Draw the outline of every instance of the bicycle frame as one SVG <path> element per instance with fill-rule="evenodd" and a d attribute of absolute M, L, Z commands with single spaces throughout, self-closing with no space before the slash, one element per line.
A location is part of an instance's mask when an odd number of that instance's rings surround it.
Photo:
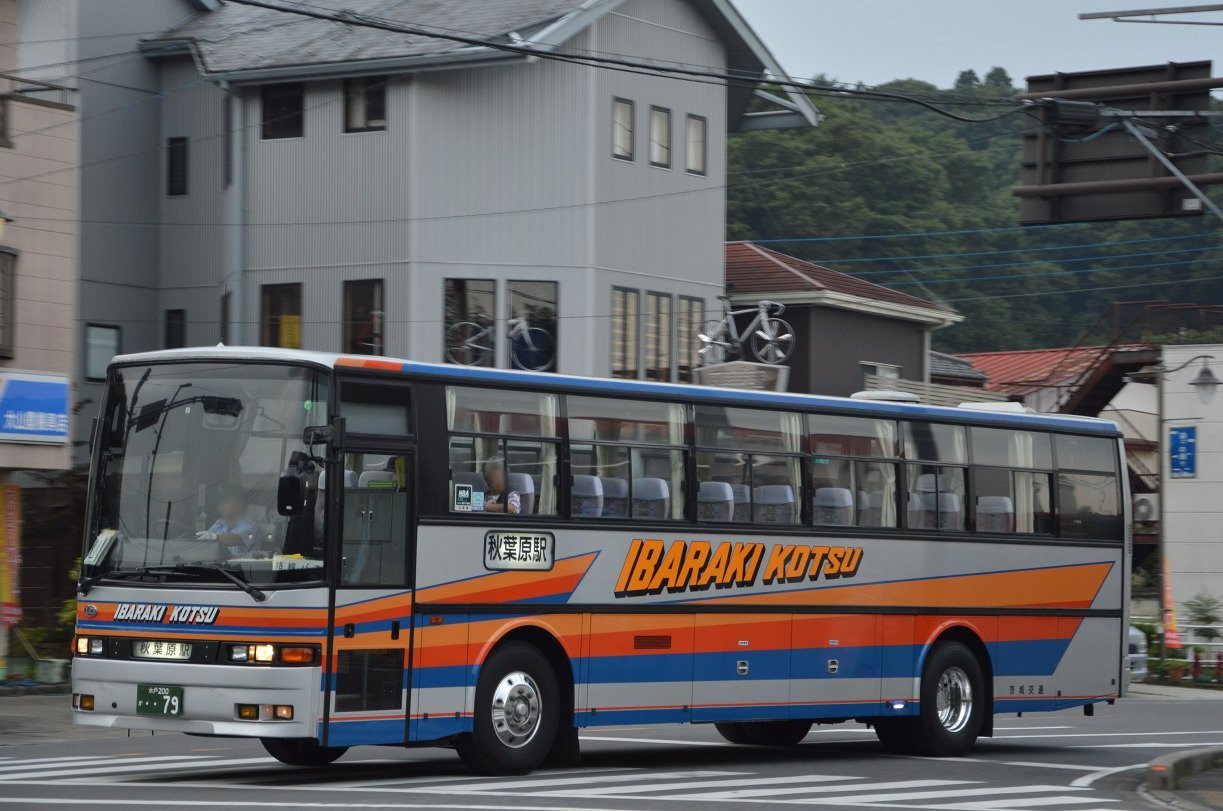
<path fill-rule="evenodd" d="M 755 307 L 732 311 L 728 297 L 720 297 L 723 305 L 723 319 L 727 332 L 728 342 L 732 345 L 737 345 L 743 336 L 749 336 L 756 330 L 765 326 L 770 315 L 781 315 L 785 309 L 783 304 L 767 300 L 760 300 Z M 737 329 L 735 317 L 756 312 L 755 317 L 741 333 Z M 773 308 L 777 308 L 773 312 L 769 312 Z"/>

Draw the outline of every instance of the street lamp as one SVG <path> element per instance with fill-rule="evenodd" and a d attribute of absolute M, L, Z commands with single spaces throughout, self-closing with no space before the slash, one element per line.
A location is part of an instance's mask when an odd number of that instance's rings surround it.
<path fill-rule="evenodd" d="M 1211 368 L 1207 363 L 1207 359 L 1212 359 L 1212 356 L 1201 356 L 1202 366 L 1198 373 L 1189 383 L 1195 390 L 1199 401 L 1203 404 L 1208 404 L 1213 400 L 1221 381 L 1216 377 Z"/>

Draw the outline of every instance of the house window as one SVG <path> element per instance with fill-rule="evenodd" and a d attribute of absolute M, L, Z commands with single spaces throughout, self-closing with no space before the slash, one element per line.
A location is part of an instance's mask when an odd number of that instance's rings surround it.
<path fill-rule="evenodd" d="M 671 168 L 671 112 L 665 108 L 651 107 L 650 112 L 650 162 L 652 166 L 664 168 Z"/>
<path fill-rule="evenodd" d="M 507 332 L 509 339 L 510 367 L 532 371 L 555 371 L 557 367 L 558 307 L 558 283 L 545 281 L 510 281 L 508 285 Z"/>
<path fill-rule="evenodd" d="M 172 137 L 167 140 L 167 196 L 183 196 L 187 194 L 188 184 L 188 139 L 184 137 Z"/>
<path fill-rule="evenodd" d="M 676 332 L 676 351 L 678 367 L 678 379 L 682 381 L 692 381 L 692 370 L 700 365 L 698 334 L 701 328 L 704 317 L 704 301 L 699 298 L 680 296 L 678 302 Z"/>
<path fill-rule="evenodd" d="M 346 79 L 343 84 L 344 102 L 344 130 L 349 133 L 358 132 L 380 131 L 386 129 L 386 95 L 387 81 L 385 76 Z"/>
<path fill-rule="evenodd" d="M 14 329 L 15 307 L 15 276 L 16 254 L 10 250 L 0 248 L 0 358 L 11 359 L 14 355 Z"/>
<path fill-rule="evenodd" d="M 891 364 L 864 362 L 859 365 L 861 366 L 864 378 L 870 376 L 886 380 L 900 380 L 900 366 Z"/>
<path fill-rule="evenodd" d="M 220 342 L 227 345 L 230 341 L 231 306 L 232 294 L 228 292 L 221 295 L 220 306 L 220 315 L 219 322 L 220 326 L 219 337 Z"/>
<path fill-rule="evenodd" d="M 120 351 L 120 328 L 116 326 L 88 324 L 85 331 L 85 378 L 91 381 L 104 381 L 106 377 L 107 367 L 110 362 Z"/>
<path fill-rule="evenodd" d="M 224 185 L 227 189 L 233 181 L 234 146 L 233 115 L 233 109 L 234 99 L 227 94 L 223 98 L 222 106 L 223 110 L 223 171 Z"/>
<path fill-rule="evenodd" d="M 262 139 L 277 139 L 303 137 L 304 131 L 304 83 L 300 82 L 264 85 L 261 90 L 262 104 Z"/>
<path fill-rule="evenodd" d="M 611 377 L 616 378 L 636 379 L 639 375 L 638 346 L 640 330 L 640 292 L 617 287 L 612 289 L 611 332 Z"/>
<path fill-rule="evenodd" d="M 261 292 L 261 341 L 263 346 L 297 349 L 302 347 L 302 285 L 298 283 L 287 284 L 263 285 Z"/>
<path fill-rule="evenodd" d="M 384 355 L 384 339 L 383 280 L 362 280 L 358 281 L 345 281 L 344 286 L 344 352 L 351 354 Z"/>
<path fill-rule="evenodd" d="M 612 153 L 614 158 L 630 161 L 634 160 L 634 105 L 632 101 L 616 98 L 613 102 L 612 129 Z"/>
<path fill-rule="evenodd" d="M 164 346 L 168 349 L 181 348 L 187 346 L 186 335 L 186 311 L 182 309 L 171 309 L 164 312 Z"/>
<path fill-rule="evenodd" d="M 647 293 L 644 324 L 645 380 L 664 381 L 671 381 L 672 351 L 672 298 L 669 294 L 655 293 Z"/>
<path fill-rule="evenodd" d="M 707 121 L 705 117 L 689 114 L 686 121 L 686 171 L 692 174 L 705 175 L 707 171 Z"/>
<path fill-rule="evenodd" d="M 464 365 L 490 367 L 494 365 L 496 345 L 495 324 L 495 281 L 486 279 L 446 279 L 444 289 L 444 362 Z"/>

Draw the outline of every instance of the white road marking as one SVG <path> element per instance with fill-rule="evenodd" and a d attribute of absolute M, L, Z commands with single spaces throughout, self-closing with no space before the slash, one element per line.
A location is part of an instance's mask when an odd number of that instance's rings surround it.
<path fill-rule="evenodd" d="M 930 788 L 935 786 L 970 785 L 979 781 L 937 780 L 912 780 L 893 782 L 831 786 L 803 786 L 774 789 L 752 789 L 733 791 L 672 795 L 668 799 L 701 801 L 708 800 L 730 800 L 763 797 L 772 797 L 793 794 L 809 794 L 860 791 L 866 788 L 871 790 L 892 789 Z M 770 784 L 778 782 L 776 778 L 766 781 Z"/>
<path fill-rule="evenodd" d="M 1119 749 L 1130 748 L 1166 748 L 1179 749 L 1184 748 L 1191 743 L 1194 747 L 1215 746 L 1223 745 L 1223 741 L 1186 741 L 1177 743 L 1159 742 L 1143 742 L 1112 744 L 1093 744 L 1069 746 L 1065 748 L 1088 748 L 1092 749 L 1107 748 L 1115 748 Z"/>
<path fill-rule="evenodd" d="M 570 806 L 539 806 L 511 805 L 420 803 L 305 803 L 298 801 L 283 801 L 279 802 L 242 800 L 224 801 L 217 800 L 195 801 L 176 799 L 169 801 L 162 799 L 135 799 L 131 798 L 113 799 L 89 798 L 85 800 L 78 797 L 52 798 L 14 798 L 0 797 L 0 803 L 27 805 L 49 805 L 67 807 L 74 807 L 82 804 L 127 807 L 135 806 L 229 808 L 267 807 L 272 808 L 315 808 L 330 809 L 341 808 L 364 809 L 461 809 L 465 811 L 573 811 Z M 640 811 L 640 808 L 601 808 L 597 811 Z"/>
<path fill-rule="evenodd" d="M 188 767 L 213 764 L 218 762 L 203 756 L 192 756 L 173 755 L 133 759 L 109 759 L 105 761 L 84 764 L 79 767 L 74 764 L 66 763 L 53 770 L 35 765 L 32 771 L 18 771 L 0 775 L 0 782 L 15 780 L 52 777 L 70 777 L 124 772 L 157 770 L 167 768 Z"/>
<path fill-rule="evenodd" d="M 1166 731 L 1162 732 L 1119 732 L 1081 733 L 1068 733 L 1052 735 L 1015 735 L 999 736 L 999 739 L 1007 740 L 1029 738 L 1071 738 L 1094 737 L 1158 737 L 1176 735 L 1217 735 L 1219 731 Z"/>
<path fill-rule="evenodd" d="M 535 789 L 598 782 L 615 782 L 640 781 L 644 776 L 640 774 L 622 774 L 603 777 L 584 776 L 549 779 L 529 779 L 473 783 L 468 781 L 460 785 L 422 788 L 417 791 L 427 793 L 473 793 L 521 789 L 529 792 Z M 745 775 L 751 773 L 739 771 L 693 771 L 689 772 L 672 772 L 650 773 L 647 779 L 692 778 L 721 777 L 731 775 Z"/>
<path fill-rule="evenodd" d="M 995 727 L 993 731 L 1024 731 L 1047 730 L 1051 730 L 1074 729 L 1075 727 L 1068 725 L 1061 725 L 1059 726 L 1030 726 L 1008 727 Z"/>
<path fill-rule="evenodd" d="M 1026 808 L 1035 805 L 1042 807 L 1051 806 L 1080 805 L 1098 803 L 1098 798 L 1083 797 L 1055 796 L 1050 797 L 1007 799 L 948 805 L 941 806 L 945 809 L 954 809 L 958 811 L 999 811 L 1006 809 Z"/>
<path fill-rule="evenodd" d="M 1100 769 L 1089 774 L 1076 779 L 1070 785 L 1073 787 L 1089 787 L 1098 779 L 1122 772 L 1136 769 L 1145 768 L 1148 764 L 1144 763 L 1134 764 L 1134 765 Z"/>
<path fill-rule="evenodd" d="M 941 799 L 957 797 L 994 796 L 1005 794 L 1030 794 L 1064 792 L 1068 789 L 1064 786 L 1034 785 L 1028 786 L 993 787 L 880 793 L 869 793 L 858 795 L 846 795 L 833 798 L 816 798 L 788 801 L 797 804 L 815 804 L 819 805 L 838 804 L 851 805 L 865 803 L 890 802 L 905 800 L 932 799 Z"/>
<path fill-rule="evenodd" d="M 744 786 L 761 786 L 762 776 L 756 775 L 750 778 L 739 779 L 711 780 L 657 783 L 653 782 L 630 786 L 605 787 L 594 787 L 578 791 L 574 790 L 542 793 L 549 796 L 612 796 L 620 794 L 635 794 L 676 790 Z M 822 775 L 803 775 L 799 776 L 782 776 L 766 778 L 769 784 L 814 783 L 864 779 L 858 777 Z M 767 794 L 767 791 L 758 789 L 748 791 L 749 794 Z M 816 786 L 795 789 L 801 791 L 819 790 Z M 652 780 L 655 775 L 642 775 Z"/>
<path fill-rule="evenodd" d="M 461 775 L 447 775 L 415 776 L 401 775 L 397 777 L 346 781 L 326 784 L 329 788 L 360 789 L 399 784 L 409 781 L 413 784 L 469 781 L 482 779 L 466 774 Z M 538 777 L 584 774 L 594 775 L 603 774 L 617 774 L 625 772 L 640 772 L 644 770 L 636 767 L 598 767 L 582 769 L 550 769 L 531 773 Z M 416 765 L 411 761 L 395 761 L 399 763 Z M 490 782 L 497 778 L 488 777 L 483 779 Z"/>
<path fill-rule="evenodd" d="M 0 764 L 0 772 L 19 770 L 34 767 L 49 767 L 55 765 L 62 765 L 65 769 L 88 766 L 97 763 L 126 763 L 139 762 L 145 758 L 122 758 L 95 755 L 91 756 L 81 756 L 50 758 L 39 758 Z M 198 758 L 205 759 L 210 756 L 188 755 L 174 756 L 178 759 Z"/>

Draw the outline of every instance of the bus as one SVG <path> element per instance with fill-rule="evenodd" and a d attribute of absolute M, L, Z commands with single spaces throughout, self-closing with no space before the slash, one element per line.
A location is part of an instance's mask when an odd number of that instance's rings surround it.
<path fill-rule="evenodd" d="M 479 774 L 519 774 L 578 757 L 578 729 L 609 725 L 709 723 L 728 741 L 746 746 L 793 747 L 817 724 L 856 722 L 871 726 L 887 751 L 935 756 L 959 755 L 991 731 L 997 714 L 1094 708 L 1123 694 L 1130 551 L 1124 448 L 1116 424 L 1088 417 L 1036 415 L 1011 404 L 958 407 L 587 378 L 275 349 L 219 347 L 160 351 L 114 358 L 92 443 L 92 471 L 71 673 L 76 724 L 259 739 L 274 758 L 291 765 L 326 766 L 355 745 L 449 746 Z"/>

